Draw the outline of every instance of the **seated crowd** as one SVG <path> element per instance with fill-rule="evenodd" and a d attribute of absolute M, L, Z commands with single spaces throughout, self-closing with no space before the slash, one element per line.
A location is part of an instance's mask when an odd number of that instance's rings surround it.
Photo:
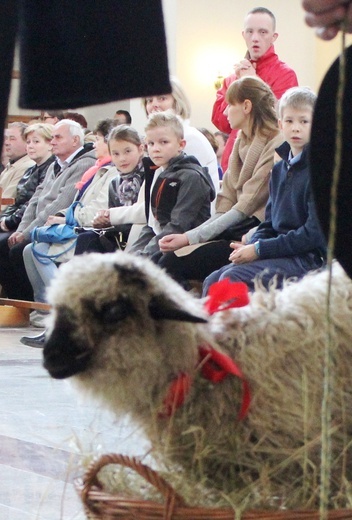
<path fill-rule="evenodd" d="M 124 248 L 132 254 L 148 256 L 188 290 L 192 279 L 203 283 L 204 296 L 214 282 L 227 278 L 245 282 L 252 291 L 257 279 L 266 287 L 273 283 L 280 289 L 285 278 L 301 278 L 310 270 L 323 267 L 327 249 L 315 213 L 309 178 L 307 155 L 315 95 L 309 88 L 293 87 L 287 90 L 278 102 L 269 85 L 258 77 L 246 76 L 232 83 L 227 90 L 225 115 L 231 128 L 238 131 L 226 172 L 221 170 L 218 149 L 223 150 L 228 135 L 219 132 L 215 135 L 205 129 L 198 130 L 189 124 L 190 104 L 179 82 L 171 77 L 172 93 L 146 98 L 143 103 L 148 118 L 142 138 L 134 128 L 128 112 L 119 110 L 112 118 L 98 121 L 92 133 L 77 113 L 45 112 L 41 120 L 32 124 L 11 123 L 6 130 L 2 161 L 5 165 L 0 175 L 0 185 L 4 196 L 16 199 L 12 205 L 0 209 L 0 285 L 7 298 L 46 302 L 46 290 L 61 263 L 70 261 L 72 256 L 93 252 L 105 253 Z M 66 224 L 72 228 L 72 236 L 63 242 L 50 242 L 40 238 L 40 228 Z M 30 318 L 33 326 L 44 327 L 45 311 L 33 311 Z M 38 344 L 44 342 L 41 334 Z"/>

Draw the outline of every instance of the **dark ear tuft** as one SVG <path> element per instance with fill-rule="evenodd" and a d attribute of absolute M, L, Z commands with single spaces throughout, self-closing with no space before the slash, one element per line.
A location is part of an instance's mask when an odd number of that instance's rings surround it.
<path fill-rule="evenodd" d="M 190 322 L 199 323 L 206 323 L 207 320 L 198 316 L 192 314 L 178 307 L 177 307 L 175 303 L 161 296 L 157 297 L 153 297 L 149 304 L 149 311 L 152 318 L 156 320 L 169 320 Z"/>
<path fill-rule="evenodd" d="M 121 277 L 126 284 L 131 284 L 139 286 L 140 290 L 145 290 L 147 287 L 147 282 L 144 273 L 141 271 L 131 267 L 131 268 L 117 264 L 114 264 L 114 267 Z"/>

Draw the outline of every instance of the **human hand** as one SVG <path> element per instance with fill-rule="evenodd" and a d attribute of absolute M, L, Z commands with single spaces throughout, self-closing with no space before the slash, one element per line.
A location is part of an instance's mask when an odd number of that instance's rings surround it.
<path fill-rule="evenodd" d="M 48 226 L 55 224 L 64 224 L 66 220 L 65 217 L 61 216 L 50 215 L 47 219 L 45 225 Z"/>
<path fill-rule="evenodd" d="M 111 224 L 110 217 L 110 213 L 109 209 L 103 209 L 105 210 L 100 210 L 98 211 L 93 219 L 92 223 L 93 227 L 98 228 L 102 228 L 109 227 Z"/>
<path fill-rule="evenodd" d="M 163 237 L 159 240 L 159 246 L 160 250 L 164 253 L 173 251 L 185 246 L 189 245 L 189 242 L 187 237 L 186 234 L 171 234 Z"/>
<path fill-rule="evenodd" d="M 23 242 L 25 238 L 23 233 L 16 231 L 8 238 L 8 244 L 10 248 L 17 244 L 18 243 Z"/>
<path fill-rule="evenodd" d="M 237 78 L 240 78 L 246 76 L 256 76 L 256 72 L 255 67 L 249 60 L 245 59 L 243 59 L 238 63 L 234 65 L 235 75 L 236 73 Z"/>
<path fill-rule="evenodd" d="M 258 258 L 256 253 L 254 244 L 243 245 L 241 242 L 234 242 L 229 245 L 235 250 L 230 254 L 229 259 L 234 264 L 238 265 L 254 261 Z"/>
<path fill-rule="evenodd" d="M 350 34 L 352 31 L 352 0 L 302 0 L 302 7 L 306 10 L 305 20 L 308 26 L 312 27 L 316 27 L 316 32 L 319 37 L 325 40 L 330 40 L 335 37 L 341 28 L 341 22 L 345 19 L 347 23 L 346 29 Z"/>

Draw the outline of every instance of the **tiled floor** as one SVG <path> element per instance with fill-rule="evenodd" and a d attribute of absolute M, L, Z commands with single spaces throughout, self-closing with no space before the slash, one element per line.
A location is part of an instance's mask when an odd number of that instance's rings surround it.
<path fill-rule="evenodd" d="M 23 346 L 18 339 L 23 335 L 36 335 L 41 330 L 30 328 L 0 328 L 0 520 L 83 520 L 85 516 L 73 485 L 73 478 L 82 473 L 81 463 L 92 456 L 111 452 L 137 455 L 145 451 L 146 444 L 142 437 L 128 425 L 127 417 L 117 420 L 104 410 L 99 410 L 94 403 L 86 401 L 72 388 L 69 380 L 59 381 L 51 379 L 42 367 L 42 350 Z"/>

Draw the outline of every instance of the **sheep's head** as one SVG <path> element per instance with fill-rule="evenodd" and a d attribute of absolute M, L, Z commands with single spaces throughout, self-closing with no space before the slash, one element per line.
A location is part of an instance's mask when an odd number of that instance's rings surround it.
<path fill-rule="evenodd" d="M 128 378 L 134 369 L 147 370 L 149 365 L 164 365 L 166 371 L 173 367 L 177 370 L 184 370 L 186 365 L 196 357 L 196 344 L 193 349 L 198 323 L 207 321 L 201 302 L 186 292 L 160 269 L 147 259 L 122 253 L 109 254 L 93 254 L 75 257 L 69 262 L 61 266 L 48 292 L 48 301 L 52 306 L 51 319 L 44 351 L 44 366 L 54 378 L 64 378 L 83 373 L 91 374 L 87 377 L 95 377 L 97 370 L 111 370 Z"/>

